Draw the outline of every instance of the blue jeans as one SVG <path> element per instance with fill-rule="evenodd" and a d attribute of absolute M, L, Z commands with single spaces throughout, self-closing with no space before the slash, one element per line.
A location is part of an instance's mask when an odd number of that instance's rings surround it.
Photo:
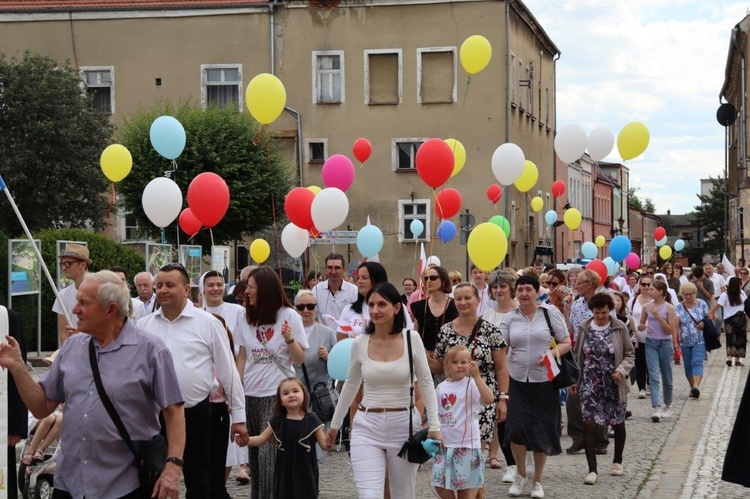
<path fill-rule="evenodd" d="M 650 338 L 646 338 L 646 359 L 649 373 L 650 393 L 651 402 L 653 407 L 661 406 L 661 397 L 660 388 L 663 388 L 663 394 L 664 404 L 668 406 L 672 404 L 673 386 L 672 359 L 674 354 L 673 339 L 658 340 Z"/>
<path fill-rule="evenodd" d="M 704 343 L 700 343 L 692 346 L 681 346 L 685 374 L 688 379 L 694 376 L 703 376 L 703 364 L 706 352 L 706 348 Z"/>

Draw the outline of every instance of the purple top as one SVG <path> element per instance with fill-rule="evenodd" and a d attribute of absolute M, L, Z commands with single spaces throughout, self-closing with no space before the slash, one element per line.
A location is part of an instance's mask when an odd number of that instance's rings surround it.
<path fill-rule="evenodd" d="M 672 340 L 672 335 L 664 331 L 663 327 L 656 317 L 655 317 L 649 312 L 647 319 L 647 339 L 649 338 L 657 340 Z M 665 301 L 662 305 L 657 308 L 659 315 L 667 322 L 667 312 L 669 304 Z M 651 302 L 642 308 L 650 307 Z"/>
<path fill-rule="evenodd" d="M 140 487 L 132 453 L 122 439 L 98 395 L 90 365 L 88 354 L 90 335 L 81 333 L 72 336 L 63 344 L 55 361 L 39 382 L 48 398 L 59 403 L 65 402 L 63 425 L 61 432 L 61 448 L 55 478 L 55 487 L 67 492 L 76 499 L 84 497 L 121 497 Z M 134 326 L 128 319 L 118 337 L 103 349 L 95 342 L 102 383 L 133 441 L 149 440 L 160 431 L 159 412 L 166 407 L 183 402 L 170 351 L 161 339 Z"/>

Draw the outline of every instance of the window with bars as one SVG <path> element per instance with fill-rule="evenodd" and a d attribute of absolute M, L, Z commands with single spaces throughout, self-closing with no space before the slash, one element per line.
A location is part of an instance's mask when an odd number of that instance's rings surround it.
<path fill-rule="evenodd" d="M 110 114 L 114 113 L 114 66 L 107 66 L 105 67 L 84 67 L 80 68 L 80 72 L 86 92 L 92 96 L 92 105 L 94 109 L 103 113 Z"/>
<path fill-rule="evenodd" d="M 242 103 L 242 64 L 228 64 L 226 65 L 202 65 L 201 70 L 202 92 L 202 104 L 204 108 L 209 106 L 228 107 L 235 107 L 240 111 Z"/>

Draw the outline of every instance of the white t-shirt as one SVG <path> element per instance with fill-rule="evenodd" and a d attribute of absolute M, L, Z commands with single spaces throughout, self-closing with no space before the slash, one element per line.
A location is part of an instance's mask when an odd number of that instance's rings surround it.
<path fill-rule="evenodd" d="M 267 397 L 275 395 L 278 385 L 284 378 L 296 376 L 289 350 L 281 332 L 282 325 L 286 322 L 291 326 L 293 336 L 306 351 L 309 346 L 301 318 L 295 310 L 283 306 L 277 313 L 275 323 L 270 325 L 250 326 L 245 321 L 234 335 L 234 340 L 237 345 L 245 348 L 247 358 L 244 373 L 242 373 L 245 395 L 255 397 Z M 284 371 L 271 359 L 272 354 Z"/>
<path fill-rule="evenodd" d="M 485 283 L 484 289 L 479 292 L 479 301 L 478 306 L 477 313 L 480 317 L 489 309 L 493 308 L 497 305 L 496 301 L 491 299 L 489 295 L 489 286 Z"/>
<path fill-rule="evenodd" d="M 481 448 L 481 435 L 479 425 L 479 413 L 483 407 L 481 403 L 479 390 L 475 382 L 469 375 L 459 381 L 445 380 L 436 387 L 436 394 L 438 402 L 438 415 L 440 422 L 441 431 L 445 439 L 447 447 L 458 448 L 468 448 L 477 449 Z"/>
<path fill-rule="evenodd" d="M 131 298 L 133 309 L 133 314 L 132 318 L 134 322 L 136 322 L 147 315 L 145 311 L 145 307 L 143 303 L 140 299 L 136 298 Z"/>
<path fill-rule="evenodd" d="M 212 307 L 206 306 L 205 309 L 208 313 L 214 313 L 220 316 L 225 320 L 227 327 L 234 337 L 235 332 L 239 331 L 243 324 L 247 325 L 246 323 L 245 308 L 238 304 L 226 303 L 222 302 L 222 304 L 216 307 Z M 239 347 L 235 338 L 234 344 L 235 356 L 239 354 Z"/>
<path fill-rule="evenodd" d="M 73 283 L 59 291 L 60 297 L 69 315 L 72 322 L 72 326 L 77 328 L 77 324 L 78 320 L 76 315 L 73 314 L 73 309 L 77 303 L 77 289 Z M 60 315 L 64 316 L 63 309 L 58 299 L 56 299 L 51 310 Z"/>
<path fill-rule="evenodd" d="M 719 274 L 715 272 L 709 279 L 711 280 L 714 286 L 714 298 L 718 298 L 722 292 L 721 288 L 726 286 L 727 284 L 726 280 Z M 726 309 L 725 311 L 725 317 L 726 315 Z"/>
<path fill-rule="evenodd" d="M 312 290 L 317 300 L 319 312 L 322 318 L 321 323 L 332 328 L 336 327 L 334 322 L 325 317 L 330 315 L 334 320 L 340 317 L 346 305 L 353 303 L 358 299 L 358 288 L 353 284 L 346 281 L 342 281 L 340 289 L 335 293 L 331 291 L 326 280 L 316 285 Z"/>
<path fill-rule="evenodd" d="M 730 304 L 729 299 L 726 292 L 721 293 L 720 297 L 718 298 L 717 303 L 723 307 L 723 317 L 728 318 L 740 312 L 744 312 L 744 302 L 746 299 L 745 293 L 741 291 L 741 304 L 734 306 Z"/>
<path fill-rule="evenodd" d="M 344 309 L 339 319 L 336 332 L 340 334 L 346 334 L 352 338 L 364 333 L 365 328 L 369 325 L 370 321 L 369 313 L 369 309 L 367 305 L 363 303 L 362 313 L 358 315 L 352 308 L 352 304 L 348 304 Z M 413 322 L 410 315 L 405 310 L 405 328 L 410 330 L 414 329 Z M 347 325 L 352 330 L 346 330 Z"/>

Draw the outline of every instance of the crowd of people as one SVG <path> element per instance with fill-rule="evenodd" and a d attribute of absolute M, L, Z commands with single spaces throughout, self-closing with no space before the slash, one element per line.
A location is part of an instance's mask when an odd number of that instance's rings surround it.
<path fill-rule="evenodd" d="M 509 496 L 545 497 L 543 482 L 547 457 L 561 454 L 562 406 L 567 413 L 568 455 L 584 451 L 589 471 L 580 475 L 586 485 L 597 484 L 597 456 L 607 455 L 610 435 L 615 438 L 610 475 L 625 475 L 624 453 L 629 393 L 633 384 L 640 400 L 650 396 L 654 424 L 672 417 L 674 364 L 682 364 L 692 399 L 700 398 L 709 324 L 725 332 L 727 367 L 741 367 L 745 356 L 747 318 L 744 305 L 750 286 L 747 267 L 738 267 L 736 276 L 724 276 L 722 266 L 693 267 L 687 276 L 684 267 L 669 262 L 659 271 L 652 266 L 603 279 L 596 272 L 575 267 L 565 271 L 539 262 L 518 271 L 506 267 L 489 273 L 472 266 L 469 282 L 457 271 L 429 264 L 417 278 L 404 277 L 398 290 L 380 262 L 364 262 L 348 277 L 344 256 L 334 253 L 325 258 L 325 278 L 313 271 L 291 301 L 278 274 L 269 267 L 245 267 L 231 291 L 222 274 L 213 270 L 200 277 L 198 301 L 191 301 L 191 279 L 182 264 L 165 264 L 155 276 L 140 272 L 133 281 L 137 296 L 131 298 L 128 276 L 122 268 L 90 273 L 88 248 L 70 243 L 59 260 L 63 274 L 73 282 L 55 303 L 61 347 L 49 370 L 38 383 L 29 376 L 17 341 L 0 346 L 0 366 L 8 369 L 27 408 L 43 423 L 23 462 L 28 466 L 44 458 L 42 437 L 60 436 L 62 447 L 53 497 L 149 497 L 142 489 L 132 455 L 98 394 L 93 371 L 82 367 L 97 361 L 103 382 L 133 441 L 148 441 L 161 433 L 166 439 L 166 466 L 151 492 L 159 498 L 178 498 L 182 474 L 187 498 L 229 498 L 226 485 L 233 468 L 238 482 L 251 484 L 250 498 L 317 498 L 320 466 L 329 451 L 344 441 L 350 453 L 354 483 L 360 498 L 414 498 L 418 465 L 402 458 L 405 442 L 421 428 L 438 444 L 429 481 L 440 498 L 498 497 L 499 491 L 485 489 L 485 468 L 502 470 Z M 581 370 L 579 381 L 562 390 L 552 383 L 550 362 L 570 352 Z M 334 381 L 326 369 L 330 351 L 343 340 L 352 340 L 347 379 Z M 72 315 L 69 323 L 60 301 Z"/>

